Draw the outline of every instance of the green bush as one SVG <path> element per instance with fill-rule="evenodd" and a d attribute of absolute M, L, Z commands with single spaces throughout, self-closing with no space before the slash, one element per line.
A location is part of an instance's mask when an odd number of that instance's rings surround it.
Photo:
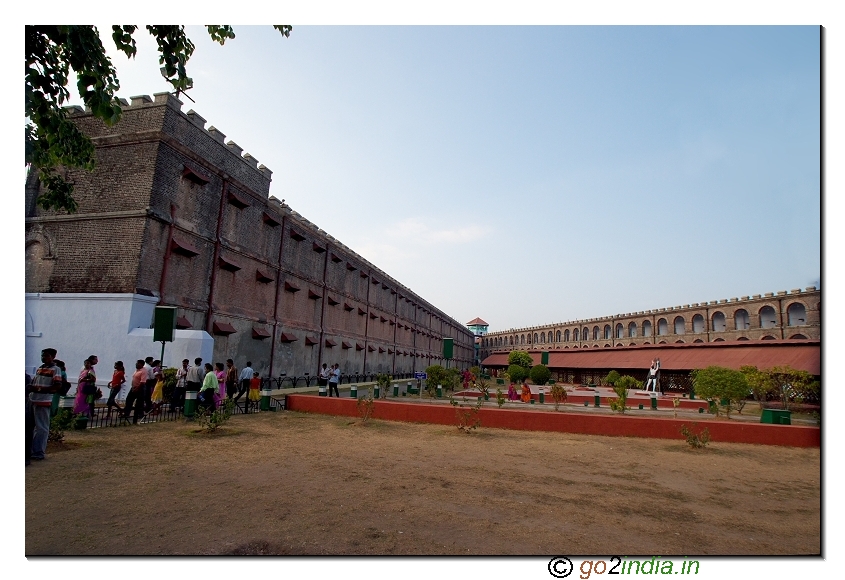
<path fill-rule="evenodd" d="M 195 417 L 201 429 L 212 433 L 230 419 L 234 410 L 234 403 L 232 399 L 227 398 L 217 405 L 216 411 L 210 412 L 205 406 L 197 410 Z"/>
<path fill-rule="evenodd" d="M 612 386 L 620 379 L 620 374 L 616 371 L 612 369 L 604 379 L 605 383 Z"/>
<path fill-rule="evenodd" d="M 509 376 L 512 383 L 521 383 L 528 375 L 529 371 L 525 368 L 521 366 L 516 364 L 511 364 L 508 368 L 507 372 Z"/>
<path fill-rule="evenodd" d="M 733 405 L 745 399 L 750 394 L 750 388 L 746 375 L 739 371 L 717 366 L 710 366 L 706 368 L 694 370 L 692 374 L 695 392 L 700 398 L 711 402 L 717 416 L 720 402 L 724 400 L 728 403 L 725 407 L 728 419 Z"/>
<path fill-rule="evenodd" d="M 177 382 L 176 374 L 178 370 L 175 368 L 164 368 L 163 371 L 164 382 L 163 391 L 163 401 L 168 402 L 170 401 Z"/>
<path fill-rule="evenodd" d="M 51 419 L 48 437 L 48 441 L 53 441 L 58 442 L 63 441 L 65 430 L 71 429 L 74 425 L 77 415 L 73 413 L 70 409 L 63 408 Z"/>
<path fill-rule="evenodd" d="M 542 364 L 533 366 L 530 370 L 529 375 L 532 381 L 536 385 L 545 385 L 548 381 L 551 376 L 551 372 L 548 367 Z"/>
<path fill-rule="evenodd" d="M 627 375 L 620 377 L 614 381 L 613 389 L 617 396 L 617 398 L 609 402 L 610 406 L 612 410 L 623 413 L 628 409 L 626 406 L 628 394 L 628 390 L 636 387 L 640 384 L 634 377 Z"/>

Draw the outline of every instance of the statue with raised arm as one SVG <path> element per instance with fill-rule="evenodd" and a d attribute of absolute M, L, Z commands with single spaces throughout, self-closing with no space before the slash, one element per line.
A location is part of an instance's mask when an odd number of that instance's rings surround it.
<path fill-rule="evenodd" d="M 659 389 L 659 382 L 660 362 L 659 358 L 654 358 L 652 362 L 651 366 L 649 370 L 645 388 L 646 391 L 650 391 L 654 392 Z"/>

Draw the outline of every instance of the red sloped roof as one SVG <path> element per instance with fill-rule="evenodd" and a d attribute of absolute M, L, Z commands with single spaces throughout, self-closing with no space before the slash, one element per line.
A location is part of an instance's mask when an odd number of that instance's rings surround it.
<path fill-rule="evenodd" d="M 652 358 L 660 358 L 662 370 L 689 370 L 714 365 L 737 369 L 745 365 L 756 366 L 761 369 L 785 365 L 817 375 L 821 375 L 820 358 L 820 340 L 777 340 L 773 341 L 741 341 L 710 343 L 647 345 L 624 347 L 571 349 L 549 351 L 549 368 L 590 369 L 646 369 L 650 367 Z M 507 366 L 508 352 L 492 354 L 481 363 L 485 366 Z M 535 364 L 540 364 L 541 355 L 539 351 L 529 351 Z"/>
<path fill-rule="evenodd" d="M 480 318 L 477 317 L 471 321 L 465 324 L 468 325 L 484 325 L 489 326 L 489 324 Z"/>

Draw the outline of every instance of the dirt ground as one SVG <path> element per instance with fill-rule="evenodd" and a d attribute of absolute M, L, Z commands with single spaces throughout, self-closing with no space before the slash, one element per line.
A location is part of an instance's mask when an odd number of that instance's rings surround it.
<path fill-rule="evenodd" d="M 215 434 L 197 433 L 197 425 L 183 421 L 67 432 L 64 445 L 49 445 L 47 459 L 26 467 L 25 555 L 208 555 L 213 554 L 342 555 L 547 555 L 551 554 L 702 555 L 820 554 L 820 450 L 718 443 L 697 451 L 678 441 L 480 429 L 468 435 L 448 426 L 412 424 L 282 412 L 234 417 Z"/>

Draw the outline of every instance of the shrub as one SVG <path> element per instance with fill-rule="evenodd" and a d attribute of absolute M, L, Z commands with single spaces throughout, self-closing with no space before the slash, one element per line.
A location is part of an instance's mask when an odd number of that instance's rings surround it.
<path fill-rule="evenodd" d="M 437 385 L 448 386 L 449 379 L 447 369 L 439 365 L 434 365 L 427 367 L 425 371 L 427 376 L 426 381 L 426 388 L 430 396 L 433 396 Z"/>
<path fill-rule="evenodd" d="M 528 370 L 519 365 L 513 364 L 508 367 L 508 374 L 512 383 L 521 383 L 528 375 Z"/>
<path fill-rule="evenodd" d="M 705 447 L 710 441 L 709 429 L 705 428 L 698 433 L 696 433 L 686 427 L 686 425 L 681 425 L 680 430 L 681 434 L 685 437 L 687 442 L 691 447 L 696 449 Z"/>
<path fill-rule="evenodd" d="M 500 388 L 496 388 L 496 399 L 498 407 L 500 408 L 505 404 L 506 400 L 506 398 L 503 392 Z"/>
<path fill-rule="evenodd" d="M 746 375 L 739 371 L 717 366 L 711 366 L 704 369 L 696 369 L 692 374 L 695 391 L 702 399 L 710 401 L 715 407 L 716 416 L 718 413 L 718 406 L 721 400 L 727 401 L 726 410 L 727 418 L 730 418 L 730 412 L 733 404 L 745 399 L 749 393 L 749 387 Z"/>
<path fill-rule="evenodd" d="M 612 410 L 624 413 L 627 409 L 626 405 L 629 389 L 637 387 L 639 383 L 634 377 L 627 375 L 617 378 L 614 382 L 613 389 L 617 396 L 617 398 L 610 401 L 609 403 Z"/>
<path fill-rule="evenodd" d="M 481 425 L 481 420 L 479 414 L 483 401 L 480 396 L 474 405 L 468 405 L 460 404 L 450 395 L 449 401 L 456 411 L 457 428 L 467 434 Z"/>
<path fill-rule="evenodd" d="M 551 372 L 549 370 L 547 366 L 540 364 L 533 366 L 530 370 L 529 375 L 532 381 L 536 385 L 545 385 L 548 381 L 551 376 Z"/>
<path fill-rule="evenodd" d="M 561 403 L 567 401 L 567 392 L 564 386 L 556 383 L 556 384 L 552 386 L 550 392 L 554 405 L 554 410 L 558 411 Z"/>
<path fill-rule="evenodd" d="M 608 373 L 604 380 L 606 384 L 613 386 L 620 377 L 620 375 L 617 371 L 613 370 Z"/>
<path fill-rule="evenodd" d="M 376 383 L 380 389 L 380 398 L 387 398 L 387 392 L 390 387 L 391 383 L 391 376 L 387 374 L 381 373 L 376 376 Z"/>
<path fill-rule="evenodd" d="M 369 397 L 363 397 L 358 398 L 357 403 L 357 409 L 358 413 L 362 420 L 362 423 L 366 423 L 372 415 L 374 408 L 374 400 L 371 394 Z"/>
<path fill-rule="evenodd" d="M 167 402 L 171 401 L 172 395 L 176 385 L 177 380 L 176 376 L 177 370 L 176 368 L 165 368 L 163 371 L 164 380 L 163 393 L 163 401 Z"/>
<path fill-rule="evenodd" d="M 489 398 L 490 384 L 488 380 L 482 379 L 478 379 L 476 382 L 476 389 L 480 391 L 481 395 L 480 399 L 486 400 Z"/>
<path fill-rule="evenodd" d="M 201 429 L 210 432 L 214 432 L 221 426 L 231 418 L 234 408 L 234 403 L 232 399 L 226 398 L 218 405 L 216 410 L 211 412 L 205 407 L 198 409 L 196 413 L 196 419 Z"/>
<path fill-rule="evenodd" d="M 63 408 L 51 419 L 48 437 L 48 441 L 60 442 L 64 440 L 64 431 L 72 428 L 76 419 L 77 415 L 73 413 L 70 409 Z"/>

